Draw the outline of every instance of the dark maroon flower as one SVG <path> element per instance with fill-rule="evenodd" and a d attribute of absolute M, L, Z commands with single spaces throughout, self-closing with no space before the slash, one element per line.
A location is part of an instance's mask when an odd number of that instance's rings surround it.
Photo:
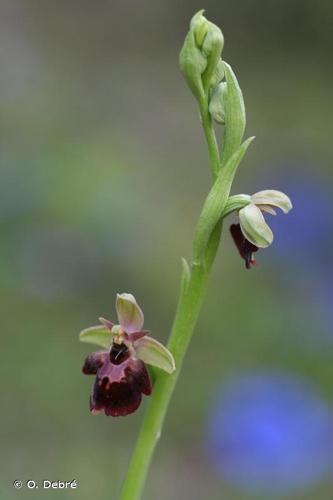
<path fill-rule="evenodd" d="M 113 343 L 110 352 L 96 352 L 89 355 L 86 359 L 82 370 L 84 374 L 92 374 L 96 376 L 90 401 L 90 411 L 95 414 L 104 411 L 107 416 L 124 416 L 132 413 L 139 407 L 142 397 L 142 393 L 146 395 L 150 395 L 152 390 L 151 384 L 147 370 L 143 361 L 131 357 L 125 344 L 118 345 Z"/>
<path fill-rule="evenodd" d="M 245 261 L 246 268 L 249 269 L 256 263 L 253 254 L 258 251 L 258 247 L 246 239 L 241 229 L 240 224 L 232 224 L 230 227 L 230 231 L 234 242 L 238 249 L 240 255 Z"/>
<path fill-rule="evenodd" d="M 96 376 L 90 403 L 91 413 L 98 413 L 104 411 L 106 415 L 115 416 L 124 416 L 134 412 L 139 407 L 143 394 L 148 395 L 153 391 L 145 363 L 164 370 L 168 373 L 172 373 L 175 369 L 175 362 L 173 356 L 169 350 L 155 339 L 149 336 L 149 331 L 142 329 L 144 322 L 144 315 L 133 295 L 127 293 L 117 294 L 116 306 L 119 324 L 114 323 L 104 318 L 100 318 L 101 325 L 90 327 L 80 332 L 80 341 L 98 344 L 107 350 L 90 354 L 86 359 L 82 370 L 84 374 L 92 374 Z"/>

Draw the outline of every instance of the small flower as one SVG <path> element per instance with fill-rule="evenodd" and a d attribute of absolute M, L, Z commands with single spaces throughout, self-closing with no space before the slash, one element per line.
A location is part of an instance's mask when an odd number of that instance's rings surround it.
<path fill-rule="evenodd" d="M 245 261 L 247 270 L 256 263 L 252 255 L 260 248 L 267 248 L 273 241 L 273 234 L 270 228 L 264 219 L 263 212 L 266 212 L 276 216 L 275 207 L 280 208 L 284 213 L 288 213 L 292 209 L 292 204 L 288 196 L 279 191 L 273 190 L 267 190 L 258 192 L 251 196 L 249 202 L 239 210 L 238 214 L 240 223 L 231 225 L 230 229 L 232 236 L 241 256 Z"/>
<path fill-rule="evenodd" d="M 86 359 L 82 370 L 84 374 L 96 376 L 90 403 L 90 411 L 95 414 L 104 411 L 106 415 L 115 416 L 124 416 L 134 412 L 139 407 L 143 394 L 150 395 L 153 390 L 145 364 L 146 363 L 162 369 L 169 373 L 175 371 L 175 363 L 172 354 L 161 344 L 150 336 L 148 330 L 143 330 L 144 315 L 132 294 L 117 294 L 116 306 L 119 324 L 115 325 L 110 321 L 104 318 L 100 318 L 101 325 L 91 327 L 81 331 L 80 336 L 81 341 L 100 345 L 108 350 L 91 353 Z"/>

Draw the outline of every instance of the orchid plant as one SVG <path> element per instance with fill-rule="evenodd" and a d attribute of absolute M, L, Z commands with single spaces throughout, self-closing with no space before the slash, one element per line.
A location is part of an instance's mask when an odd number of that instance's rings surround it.
<path fill-rule="evenodd" d="M 123 487 L 120 500 L 140 500 L 154 449 L 162 431 L 163 423 L 201 307 L 205 293 L 208 279 L 220 241 L 223 221 L 229 214 L 235 214 L 240 221 L 230 226 L 231 236 L 248 270 L 255 264 L 254 253 L 269 246 L 273 240 L 273 234 L 264 217 L 264 213 L 275 215 L 278 207 L 286 214 L 293 207 L 287 194 L 274 190 L 259 191 L 251 196 L 246 194 L 230 195 L 235 173 L 254 137 L 243 141 L 246 121 L 244 101 L 237 79 L 230 65 L 221 58 L 224 40 L 221 30 L 203 16 L 204 11 L 199 11 L 191 20 L 189 30 L 180 53 L 180 68 L 198 104 L 203 131 L 206 139 L 211 168 L 212 186 L 206 198 L 194 232 L 192 259 L 190 266 L 183 258 L 179 299 L 174 321 L 167 348 L 150 336 L 148 331 L 143 329 L 144 315 L 134 296 L 128 293 L 118 294 L 116 300 L 118 324 L 100 317 L 100 325 L 87 328 L 80 333 L 80 341 L 99 345 L 103 350 L 91 354 L 86 358 L 83 368 L 83 374 L 96 375 L 90 400 L 90 410 L 94 414 L 104 411 L 105 415 L 114 417 L 127 415 L 137 410 L 144 394 L 151 397 Z M 154 385 L 150 379 L 147 364 L 156 367 Z M 222 141 L 220 146 L 216 132 L 223 125 Z"/>

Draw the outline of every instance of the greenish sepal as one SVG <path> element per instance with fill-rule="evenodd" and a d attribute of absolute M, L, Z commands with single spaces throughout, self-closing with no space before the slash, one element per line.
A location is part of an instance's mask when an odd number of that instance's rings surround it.
<path fill-rule="evenodd" d="M 223 218 L 235 211 L 237 211 L 249 204 L 251 203 L 251 196 L 246 194 L 240 194 L 236 195 L 230 196 L 224 209 L 222 215 Z"/>
<path fill-rule="evenodd" d="M 134 343 L 134 347 L 136 356 L 143 361 L 148 364 L 154 366 L 163 370 L 168 373 L 172 373 L 175 369 L 175 362 L 173 356 L 169 350 L 159 342 L 149 336 L 145 336 Z"/>
<path fill-rule="evenodd" d="M 257 205 L 270 206 L 280 208 L 286 215 L 292 208 L 292 203 L 289 197 L 284 193 L 280 191 L 274 190 L 264 190 L 256 193 L 252 195 L 252 202 Z"/>
<path fill-rule="evenodd" d="M 111 345 L 113 336 L 110 329 L 106 328 L 102 325 L 94 326 L 88 328 L 81 331 L 79 335 L 79 340 L 82 342 L 90 343 L 98 345 L 108 349 Z"/>
<path fill-rule="evenodd" d="M 225 124 L 225 104 L 227 92 L 227 85 L 225 82 L 221 82 L 215 89 L 212 94 L 209 105 L 209 111 L 212 117 L 217 123 L 221 124 Z"/>
<path fill-rule="evenodd" d="M 200 264 L 205 261 L 205 253 L 210 236 L 219 220 L 224 210 L 228 200 L 231 187 L 237 168 L 241 161 L 247 149 L 254 137 L 251 137 L 243 143 L 231 157 L 223 169 L 219 173 L 216 180 L 209 193 L 204 203 L 202 211 L 198 221 L 194 237 L 193 254 L 194 263 Z"/>
<path fill-rule="evenodd" d="M 224 62 L 225 76 L 227 87 L 225 99 L 225 125 L 222 149 L 222 167 L 227 163 L 230 158 L 239 147 L 242 141 L 246 123 L 245 109 L 242 92 L 239 85 L 236 77 L 230 65 Z"/>
<path fill-rule="evenodd" d="M 264 248 L 270 245 L 273 241 L 273 234 L 270 228 L 267 224 L 261 211 L 257 206 L 251 203 L 239 211 L 239 217 L 241 229 L 246 239 L 255 245 L 260 248 Z"/>

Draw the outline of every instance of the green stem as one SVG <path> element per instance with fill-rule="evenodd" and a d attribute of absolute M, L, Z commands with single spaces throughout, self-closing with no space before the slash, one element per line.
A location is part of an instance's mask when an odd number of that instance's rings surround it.
<path fill-rule="evenodd" d="M 209 112 L 208 105 L 208 97 L 203 94 L 199 100 L 199 107 L 202 125 L 208 147 L 209 156 L 210 160 L 213 180 L 215 180 L 218 174 L 220 167 L 220 157 L 219 150 L 214 130 L 211 116 Z"/>
<path fill-rule="evenodd" d="M 158 440 L 161 434 L 164 421 L 171 397 L 181 370 L 182 364 L 198 318 L 206 289 L 209 273 L 215 257 L 221 235 L 222 223 L 218 223 L 207 244 L 206 259 L 199 264 L 192 263 L 190 278 L 186 277 L 186 272 L 183 271 L 182 283 L 177 310 L 170 337 L 168 347 L 173 354 L 176 365 L 176 371 L 171 375 L 164 372 L 160 372 L 155 382 L 152 396 L 140 431 L 121 494 L 121 500 L 140 500 L 151 461 Z M 211 166 L 213 181 L 217 177 L 220 167 L 220 160 L 219 151 L 208 107 L 207 98 L 203 96 L 199 103 L 202 124 L 207 142 Z"/>
<path fill-rule="evenodd" d="M 177 369 L 172 375 L 160 371 L 154 386 L 153 394 L 146 413 L 129 467 L 127 477 L 122 490 L 121 500 L 140 500 L 153 453 L 162 431 L 163 424 L 171 397 L 181 370 L 183 360 L 193 332 L 201 307 L 206 288 L 208 273 L 203 266 L 194 266 L 185 293 L 181 293 L 180 300 L 168 346 L 174 356 Z"/>

